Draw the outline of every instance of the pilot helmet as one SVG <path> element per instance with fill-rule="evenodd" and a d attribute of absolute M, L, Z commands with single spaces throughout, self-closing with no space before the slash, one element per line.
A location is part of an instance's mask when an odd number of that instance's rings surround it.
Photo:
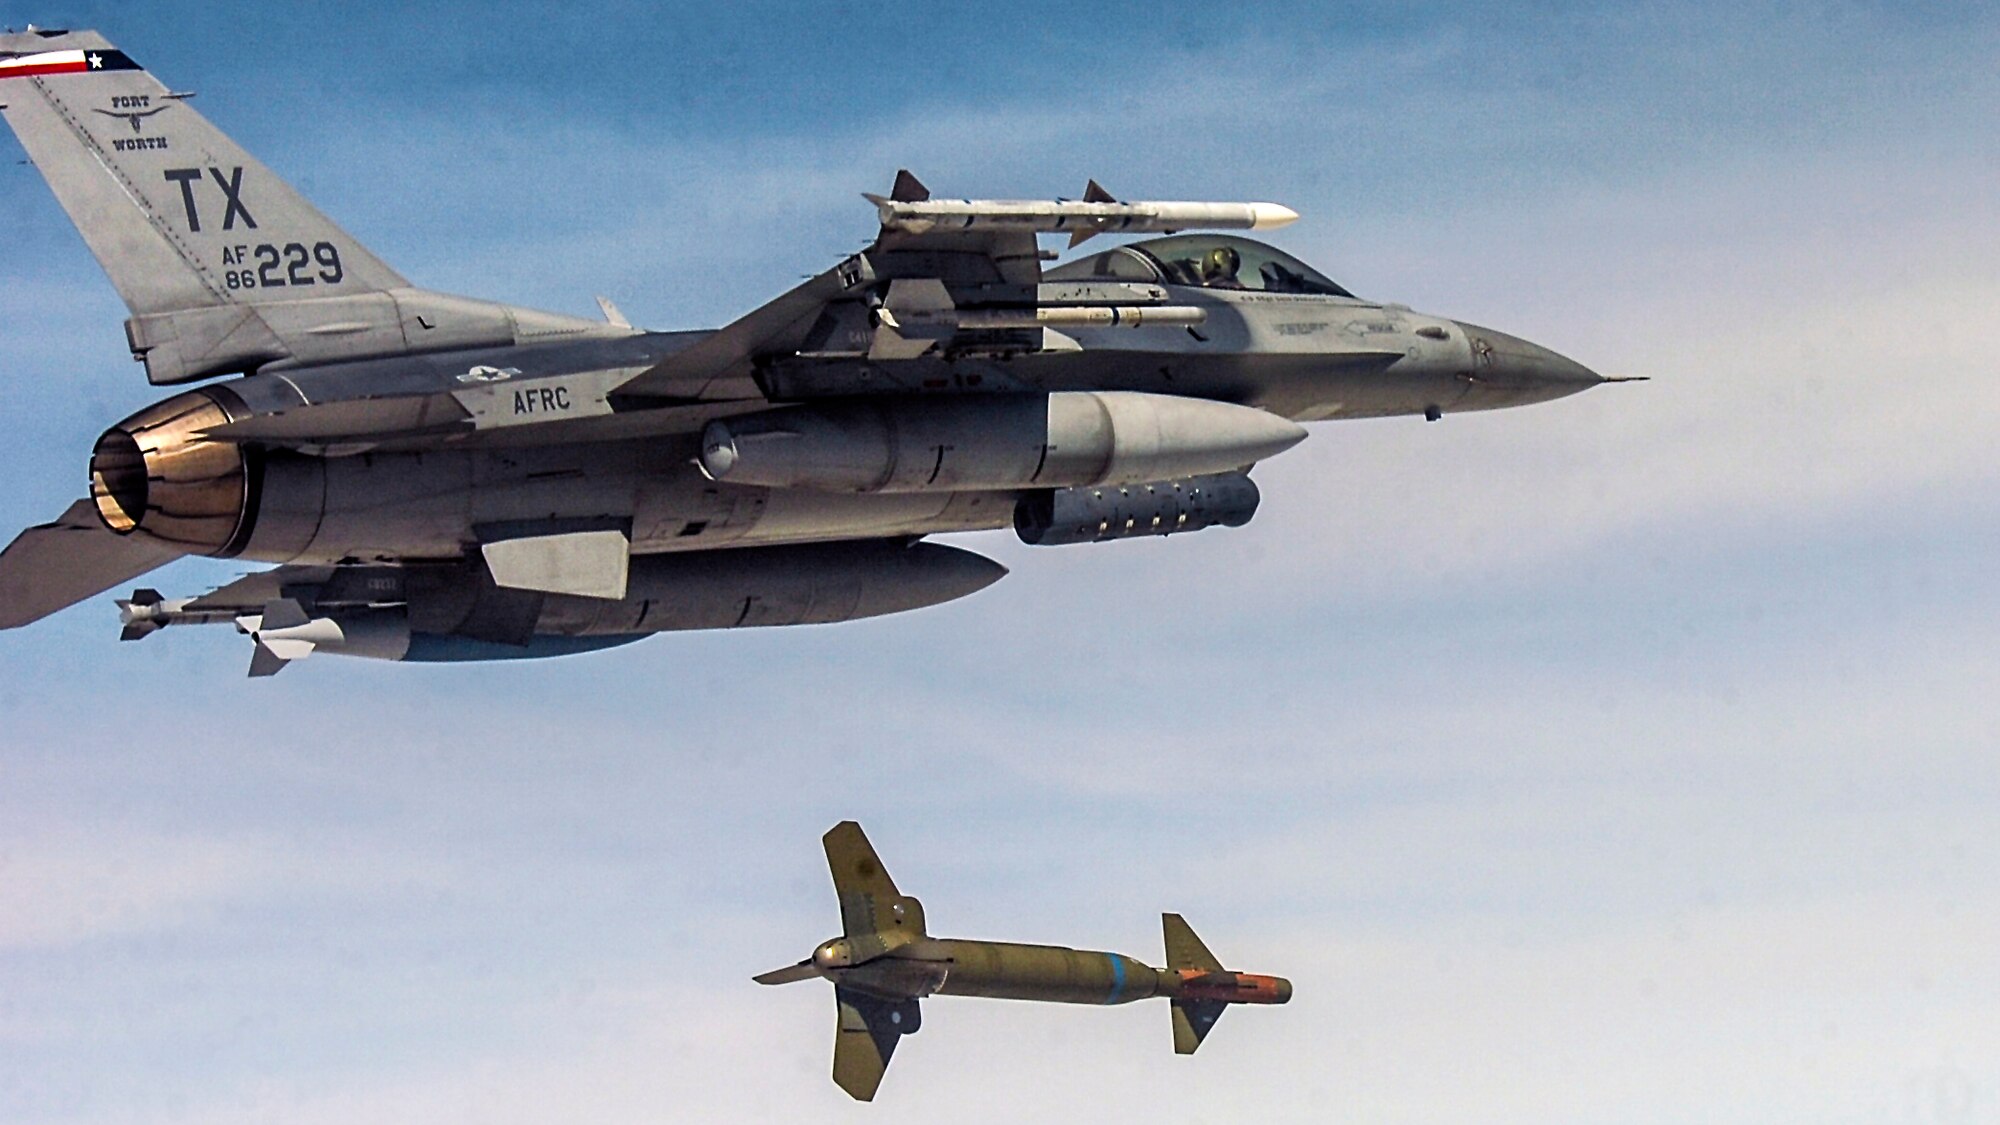
<path fill-rule="evenodd" d="M 1240 256 L 1234 247 L 1226 245 L 1215 246 L 1208 252 L 1203 261 L 1203 275 L 1205 279 L 1231 280 L 1235 278 L 1240 267 Z"/>

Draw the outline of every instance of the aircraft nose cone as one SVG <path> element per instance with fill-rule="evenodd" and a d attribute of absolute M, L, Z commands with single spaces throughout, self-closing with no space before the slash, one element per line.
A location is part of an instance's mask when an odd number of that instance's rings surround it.
<path fill-rule="evenodd" d="M 1544 347 L 1514 336 L 1476 325 L 1460 322 L 1473 351 L 1474 375 L 1483 381 L 1513 388 L 1542 390 L 1562 394 L 1574 393 L 1605 381 L 1601 376 L 1583 365 Z"/>

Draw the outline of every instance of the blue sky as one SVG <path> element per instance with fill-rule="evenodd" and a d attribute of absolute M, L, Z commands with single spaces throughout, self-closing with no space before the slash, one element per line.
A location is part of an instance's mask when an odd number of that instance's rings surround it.
<path fill-rule="evenodd" d="M 1266 505 L 1249 527 L 1147 543 L 1037 551 L 998 533 L 961 539 L 1014 569 L 978 597 L 902 618 L 807 630 L 685 635 L 543 665 L 418 668 L 326 659 L 253 685 L 241 639 L 217 629 L 117 645 L 109 604 L 87 604 L 0 642 L 0 1120 L 42 1122 L 689 1120 L 913 1114 L 957 1120 L 2000 1122 L 2000 707 L 1999 481 L 2000 225 L 1995 223 L 2000 24 L 1984 6 L 1685 6 L 1622 14 L 1561 6 L 1245 5 L 1181 15 L 1122 4 L 896 12 L 876 5 L 631 6 L 289 7 L 172 4 L 9 7 L 0 21 L 98 27 L 420 285 L 583 313 L 599 291 L 656 328 L 720 324 L 867 240 L 873 216 L 858 198 L 907 165 L 947 194 L 1074 194 L 1089 175 L 1130 196 L 1275 198 L 1306 216 L 1276 240 L 1359 292 L 1513 331 L 1642 384 L 1493 416 L 1329 424 L 1258 471 Z M 747 976 L 800 956 L 837 924 L 816 836 L 853 815 L 941 933 L 1158 953 L 1157 912 L 1180 910 L 1227 961 L 1295 979 L 1293 1006 L 1233 1012 L 1192 1061 L 1170 1054 L 1165 1013 L 938 1000 L 872 1108 L 851 1107 L 826 1079 L 832 1005 L 823 988 L 756 989 Z M 0 163 L 0 385 L 9 397 L 0 524 L 45 521 L 77 495 L 90 441 L 156 393 L 124 354 L 120 305 L 37 177 Z M 161 572 L 161 588 L 200 589 L 235 568 L 200 559 Z"/>

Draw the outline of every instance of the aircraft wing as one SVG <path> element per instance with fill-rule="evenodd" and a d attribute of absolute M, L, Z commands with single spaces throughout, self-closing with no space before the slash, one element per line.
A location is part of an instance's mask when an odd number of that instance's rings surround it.
<path fill-rule="evenodd" d="M 857 271 L 850 269 L 853 259 L 814 277 L 742 317 L 693 346 L 669 357 L 616 388 L 621 395 L 689 399 L 746 398 L 760 395 L 752 379 L 754 357 L 763 352 L 795 349 L 828 303 L 843 296 L 862 282 Z"/>
<path fill-rule="evenodd" d="M 181 552 L 141 536 L 120 536 L 103 527 L 91 499 L 78 500 L 56 521 L 23 530 L 0 555 L 0 629 L 26 625 L 181 557 Z"/>

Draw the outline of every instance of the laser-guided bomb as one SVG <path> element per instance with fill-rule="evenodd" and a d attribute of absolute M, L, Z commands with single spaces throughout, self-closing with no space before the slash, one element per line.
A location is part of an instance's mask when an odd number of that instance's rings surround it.
<path fill-rule="evenodd" d="M 1102 1006 L 1158 997 L 1169 1000 L 1175 1052 L 1192 1055 L 1229 1004 L 1286 1004 L 1293 988 L 1285 978 L 1227 971 L 1178 914 L 1163 914 L 1166 966 L 1158 969 L 1122 954 L 1044 945 L 934 938 L 928 935 L 922 904 L 899 891 L 857 822 L 843 821 L 824 835 L 823 843 L 839 901 L 843 934 L 818 946 L 807 959 L 753 978 L 767 986 L 821 978 L 834 983 L 838 1017 L 833 1066 L 833 1080 L 856 1100 L 872 1101 L 900 1038 L 921 1028 L 920 999 L 934 995 L 969 996 Z"/>

